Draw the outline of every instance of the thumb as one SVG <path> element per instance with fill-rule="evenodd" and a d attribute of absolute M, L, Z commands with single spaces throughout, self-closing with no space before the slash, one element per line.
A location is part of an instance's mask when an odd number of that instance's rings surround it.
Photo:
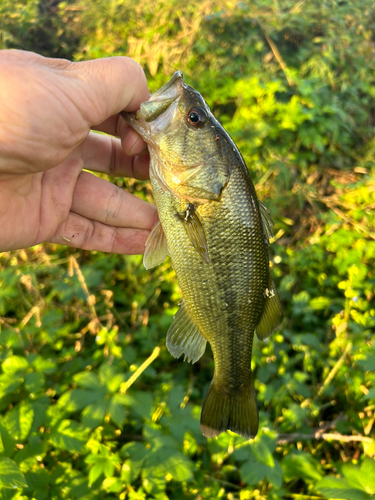
<path fill-rule="evenodd" d="M 95 127 L 107 119 L 123 110 L 132 111 L 139 109 L 141 103 L 149 99 L 149 93 L 144 72 L 140 65 L 128 57 L 111 57 L 108 58 L 72 63 L 69 69 L 81 84 L 85 99 L 78 99 L 75 104 L 90 127 Z"/>

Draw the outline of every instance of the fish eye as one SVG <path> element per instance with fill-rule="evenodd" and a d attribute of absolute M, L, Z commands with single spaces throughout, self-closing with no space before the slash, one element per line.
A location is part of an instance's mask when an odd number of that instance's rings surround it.
<path fill-rule="evenodd" d="M 205 123 L 207 119 L 207 113 L 204 108 L 198 107 L 193 107 L 188 111 L 187 116 L 187 122 L 196 128 L 202 128 Z"/>

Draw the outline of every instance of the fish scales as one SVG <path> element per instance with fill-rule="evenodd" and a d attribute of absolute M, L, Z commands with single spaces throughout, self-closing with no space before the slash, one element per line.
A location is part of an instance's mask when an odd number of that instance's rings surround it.
<path fill-rule="evenodd" d="M 258 203 L 255 189 L 241 155 L 232 140 L 213 116 L 200 94 L 183 83 L 182 77 L 178 73 L 141 108 L 137 115 L 124 114 L 124 118 L 145 138 L 150 150 L 150 178 L 161 225 L 154 229 L 146 246 L 145 263 L 148 268 L 164 260 L 166 253 L 170 255 L 183 296 L 183 303 L 167 335 L 167 346 L 174 356 L 183 355 L 194 362 L 202 355 L 207 341 L 211 344 L 215 365 L 214 376 L 202 409 L 201 428 L 205 436 L 212 437 L 228 429 L 247 437 L 254 437 L 258 429 L 258 413 L 251 369 L 252 344 L 255 330 L 262 339 L 270 335 L 277 325 L 280 313 L 280 305 L 269 271 L 268 243 L 264 207 Z M 196 130 L 194 119 L 200 113 L 205 120 L 203 127 Z M 171 100 L 175 94 L 175 100 L 166 106 L 162 98 Z M 192 123 L 186 125 L 187 116 Z"/>

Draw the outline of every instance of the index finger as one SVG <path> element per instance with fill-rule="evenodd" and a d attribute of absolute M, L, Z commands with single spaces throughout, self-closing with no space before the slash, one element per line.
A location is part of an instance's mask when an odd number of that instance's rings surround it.
<path fill-rule="evenodd" d="M 90 128 L 99 126 L 111 117 L 116 116 L 121 110 L 135 111 L 139 108 L 141 103 L 149 99 L 149 92 L 145 75 L 140 65 L 128 57 L 112 57 L 74 63 L 69 68 L 75 75 L 82 86 L 85 99 L 78 92 L 75 104 L 88 123 Z M 113 121 L 109 120 L 105 131 L 114 135 Z"/>

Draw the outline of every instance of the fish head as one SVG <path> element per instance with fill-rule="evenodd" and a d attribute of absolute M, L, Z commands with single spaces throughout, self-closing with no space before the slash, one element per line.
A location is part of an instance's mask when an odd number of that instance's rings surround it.
<path fill-rule="evenodd" d="M 172 134 L 176 137 L 190 135 L 192 139 L 196 134 L 189 134 L 189 131 L 201 130 L 208 126 L 210 119 L 214 118 L 208 106 L 200 93 L 185 83 L 181 72 L 177 71 L 167 83 L 151 96 L 149 100 L 141 103 L 140 108 L 136 113 L 121 113 L 125 120 L 133 126 L 148 143 L 160 145 L 161 138 L 167 134 Z"/>
<path fill-rule="evenodd" d="M 151 96 L 149 100 L 142 103 L 138 112 L 121 114 L 125 119 L 144 139 L 148 144 L 150 153 L 157 157 L 157 161 L 152 161 L 155 176 L 164 187 L 175 194 L 190 201 L 200 201 L 208 199 L 217 199 L 228 179 L 227 166 L 223 166 L 218 176 L 218 168 L 222 162 L 220 144 L 217 143 L 217 130 L 223 131 L 201 94 L 184 82 L 182 74 L 179 70 L 173 76 L 169 82 Z"/>

